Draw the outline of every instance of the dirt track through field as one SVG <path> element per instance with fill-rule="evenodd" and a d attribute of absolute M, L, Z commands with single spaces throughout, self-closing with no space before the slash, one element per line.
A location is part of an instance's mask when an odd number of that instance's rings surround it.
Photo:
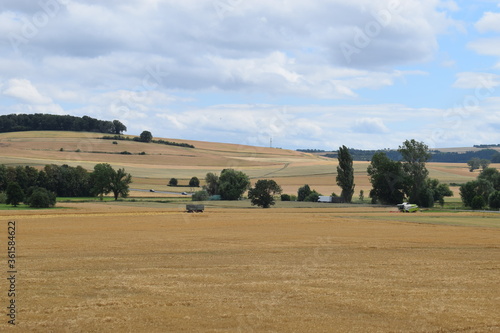
<path fill-rule="evenodd" d="M 439 225 L 439 220 L 460 217 L 461 213 L 419 215 L 399 214 L 398 221 L 392 220 L 395 215 L 382 210 L 324 209 L 213 209 L 201 214 L 187 214 L 174 209 L 152 209 L 111 204 L 73 204 L 73 210 L 50 211 L 36 215 L 30 212 L 15 213 L 18 226 L 18 331 L 27 332 L 286 332 L 500 332 L 500 288 L 500 228 L 468 227 Z M 488 219 L 499 225 L 500 217 L 466 213 L 472 219 Z M 436 219 L 434 224 L 415 223 L 420 219 Z M 5 221 L 12 219 L 7 212 L 0 212 L 0 218 Z M 2 278 L 1 291 L 7 290 L 6 281 Z M 2 332 L 7 326 L 5 318 L 0 324 Z"/>

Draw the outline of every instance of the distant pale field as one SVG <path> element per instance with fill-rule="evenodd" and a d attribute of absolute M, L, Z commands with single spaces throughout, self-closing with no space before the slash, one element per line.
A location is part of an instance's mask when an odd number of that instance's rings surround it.
<path fill-rule="evenodd" d="M 16 220 L 17 278 L 16 282 L 17 330 L 23 332 L 495 332 L 500 330 L 498 277 L 500 273 L 500 215 L 492 213 L 392 213 L 393 208 L 310 204 L 312 208 L 291 208 L 293 203 L 279 203 L 279 208 L 268 209 L 248 208 L 248 202 L 214 203 L 202 214 L 183 213 L 184 203 L 173 204 L 113 202 L 109 203 L 59 204 L 69 209 L 8 212 L 0 210 L 0 217 L 4 222 L 2 248 L 6 248 L 7 221 Z M 0 285 L 5 300 L 8 280 L 2 277 Z M 6 315 L 2 316 L 0 331 L 7 331 Z"/>

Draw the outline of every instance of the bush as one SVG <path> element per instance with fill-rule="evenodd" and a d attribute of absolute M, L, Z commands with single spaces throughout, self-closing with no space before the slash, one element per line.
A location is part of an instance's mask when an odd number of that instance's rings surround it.
<path fill-rule="evenodd" d="M 200 183 L 199 179 L 196 177 L 192 177 L 189 182 L 189 186 L 192 187 L 199 187 Z"/>
<path fill-rule="evenodd" d="M 168 185 L 171 186 L 177 186 L 178 184 L 178 180 L 175 178 L 171 178 Z"/>
<path fill-rule="evenodd" d="M 489 207 L 493 209 L 500 209 L 500 191 L 496 191 L 492 193 L 491 193 L 489 197 Z"/>
<path fill-rule="evenodd" d="M 282 194 L 281 197 L 281 201 L 291 201 L 291 199 L 290 195 L 286 194 Z"/>
<path fill-rule="evenodd" d="M 311 190 L 309 186 L 307 184 L 302 187 L 298 189 L 298 201 L 306 201 L 305 198 L 311 194 Z"/>
<path fill-rule="evenodd" d="M 140 155 L 146 155 L 146 152 L 142 152 L 140 153 L 138 154 Z"/>
<path fill-rule="evenodd" d="M 309 202 L 318 202 L 319 196 L 322 194 L 320 194 L 314 190 L 304 199 L 304 201 Z"/>
<path fill-rule="evenodd" d="M 209 199 L 209 195 L 207 191 L 203 190 L 202 191 L 198 191 L 193 194 L 192 197 L 192 201 L 205 201 Z"/>
<path fill-rule="evenodd" d="M 121 152 L 120 153 L 120 154 L 125 155 L 131 155 L 133 154 L 127 151 L 123 151 Z"/>
<path fill-rule="evenodd" d="M 56 197 L 54 193 L 50 192 L 44 188 L 34 188 L 30 196 L 28 198 L 26 203 L 31 207 L 34 208 L 46 208 L 53 207 L 56 203 Z"/>
<path fill-rule="evenodd" d="M 7 199 L 7 197 L 5 193 L 1 192 L 0 193 L 0 204 L 5 204 Z"/>
<path fill-rule="evenodd" d="M 116 141 L 114 141 L 111 143 L 117 145 L 119 143 Z"/>
<path fill-rule="evenodd" d="M 141 142 L 145 142 L 148 143 L 152 141 L 153 137 L 150 131 L 144 131 L 140 134 L 140 138 L 139 138 Z"/>
<path fill-rule="evenodd" d="M 473 199 L 471 204 L 471 208 L 474 210 L 478 210 L 483 209 L 486 205 L 486 203 L 484 199 L 481 195 L 476 195 Z"/>

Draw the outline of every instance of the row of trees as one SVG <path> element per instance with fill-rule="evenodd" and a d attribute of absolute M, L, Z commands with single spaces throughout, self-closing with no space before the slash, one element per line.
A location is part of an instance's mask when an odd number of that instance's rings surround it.
<path fill-rule="evenodd" d="M 460 186 L 460 194 L 462 201 L 466 207 L 469 207 L 473 209 L 482 209 L 488 206 L 493 209 L 500 209 L 500 172 L 494 168 L 485 168 L 474 181 L 470 181 Z"/>
<path fill-rule="evenodd" d="M 199 187 L 200 185 L 200 180 L 196 177 L 192 177 L 189 181 L 188 186 L 191 187 Z M 173 187 L 178 186 L 178 182 L 177 178 L 171 178 L 169 181 L 168 186 L 172 186 Z"/>
<path fill-rule="evenodd" d="M 475 157 L 477 158 L 473 158 L 468 161 L 467 164 L 469 167 L 469 171 L 472 172 L 477 169 L 481 168 L 483 170 L 487 168 L 490 165 L 491 161 L 487 159 L 482 159 Z"/>
<path fill-rule="evenodd" d="M 58 131 L 79 131 L 94 132 L 116 134 L 121 134 L 127 130 L 126 126 L 122 124 L 119 120 L 107 121 L 100 120 L 86 116 L 80 117 L 65 115 L 39 114 L 11 114 L 0 116 L 0 132 L 29 131 L 51 130 Z"/>
<path fill-rule="evenodd" d="M 428 148 L 424 143 L 413 140 L 407 140 L 399 147 L 398 151 L 402 156 L 402 161 L 394 161 L 388 158 L 384 152 L 379 152 L 374 155 L 368 168 L 368 173 L 372 187 L 370 194 L 373 203 L 377 202 L 385 204 L 395 204 L 400 203 L 406 200 L 416 204 L 422 207 L 433 207 L 436 201 L 444 205 L 444 197 L 453 195 L 447 184 L 442 184 L 436 179 L 429 178 L 429 173 L 426 167 L 426 162 L 430 159 L 431 155 Z"/>
<path fill-rule="evenodd" d="M 201 201 L 209 199 L 210 196 L 219 196 L 223 200 L 239 200 L 248 189 L 248 196 L 251 201 L 252 205 L 256 205 L 267 208 L 275 204 L 274 196 L 282 192 L 281 187 L 273 180 L 258 180 L 253 188 L 251 188 L 250 178 L 245 173 L 231 169 L 225 169 L 221 171 L 220 176 L 214 173 L 207 173 L 205 177 L 205 184 L 202 191 L 199 191 L 193 194 L 192 199 L 195 201 Z"/>
<path fill-rule="evenodd" d="M 455 163 L 465 163 L 474 158 L 491 160 L 494 163 L 500 163 L 500 153 L 488 146 L 488 147 L 483 146 L 481 150 L 461 152 L 445 152 L 437 150 L 430 150 L 431 156 L 432 157 L 428 160 L 432 162 Z M 374 155 L 380 152 L 385 152 L 387 156 L 392 160 L 398 161 L 402 161 L 402 155 L 396 150 L 387 149 L 381 150 L 361 150 L 352 148 L 348 148 L 349 152 L 354 161 L 371 161 Z M 323 156 L 333 158 L 338 158 L 338 152 L 334 152 L 332 153 L 327 153 L 321 155 Z M 314 150 L 299 150 L 297 151 L 310 152 L 314 152 Z"/>
<path fill-rule="evenodd" d="M 25 202 L 29 204 L 33 194 L 37 195 L 41 192 L 48 193 L 47 195 L 54 198 L 49 206 L 55 205 L 55 197 L 76 197 L 99 196 L 103 197 L 106 194 L 112 193 L 116 201 L 120 196 L 125 197 L 129 194 L 129 185 L 132 181 L 132 177 L 122 169 L 115 170 L 108 163 L 102 163 L 94 166 L 93 172 L 89 172 L 80 166 L 74 167 L 66 165 L 59 166 L 53 164 L 47 165 L 41 170 L 28 166 L 7 167 L 4 165 L 0 165 L 0 192 L 6 192 L 8 204 L 12 202 L 9 199 L 9 193 L 14 193 L 16 200 L 14 200 L 16 205 L 21 202 Z"/>
<path fill-rule="evenodd" d="M 194 145 L 189 144 L 185 143 L 174 142 L 161 139 L 157 140 L 154 140 L 153 137 L 152 133 L 149 131 L 144 131 L 138 136 L 140 137 L 135 137 L 131 138 L 127 136 L 116 135 L 112 136 L 103 136 L 102 139 L 107 140 L 117 140 L 134 141 L 148 143 L 164 144 L 165 145 L 177 146 L 187 148 L 195 148 Z"/>

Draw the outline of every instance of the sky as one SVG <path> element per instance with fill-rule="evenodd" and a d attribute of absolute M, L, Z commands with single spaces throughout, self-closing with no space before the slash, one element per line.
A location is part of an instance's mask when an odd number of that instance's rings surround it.
<path fill-rule="evenodd" d="M 313 149 L 334 150 L 343 145 L 358 149 L 398 148 L 407 138 L 422 141 L 431 148 L 464 147 L 480 144 L 500 143 L 500 1 L 406 0 L 205 0 L 1 0 L 0 5 L 0 114 L 43 113 L 92 117 L 104 120 L 118 119 L 127 126 L 127 134 L 138 135 L 146 129 L 156 137 L 278 147 L 289 149 Z"/>

